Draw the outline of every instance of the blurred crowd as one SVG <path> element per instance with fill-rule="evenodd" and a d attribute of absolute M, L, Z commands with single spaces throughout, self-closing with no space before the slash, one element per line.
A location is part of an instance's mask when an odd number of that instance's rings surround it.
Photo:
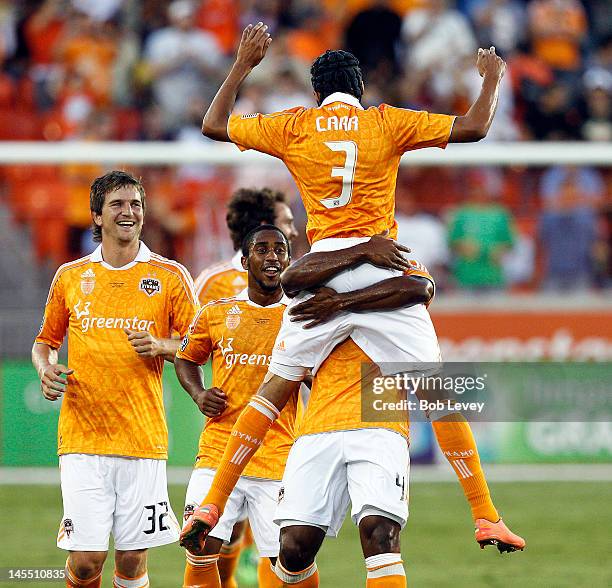
<path fill-rule="evenodd" d="M 315 106 L 309 82 L 311 60 L 328 48 L 346 47 L 360 59 L 365 78 L 364 105 L 388 104 L 447 113 L 463 113 L 478 93 L 480 80 L 475 68 L 476 48 L 494 45 L 509 65 L 496 118 L 487 141 L 578 140 L 602 142 L 602 148 L 612 148 L 612 12 L 609 0 L 377 0 L 0 0 L 0 140 L 113 140 L 205 142 L 199 131 L 202 115 L 226 73 L 244 25 L 261 20 L 269 25 L 274 41 L 264 62 L 253 72 L 236 105 L 241 112 L 271 112 L 298 105 Z M 425 243 L 440 243 L 423 249 L 422 257 L 436 253 L 429 263 L 438 268 L 442 287 L 480 289 L 514 287 L 579 288 L 608 285 L 610 278 L 610 170 L 582 169 L 419 170 L 402 168 L 397 186 L 401 238 L 411 245 L 421 230 Z M 222 170 L 200 165 L 141 169 L 150 197 L 149 236 L 163 253 L 182 257 L 194 270 L 229 253 L 227 239 L 210 239 L 210 235 L 223 235 L 224 203 L 235 185 L 258 185 L 273 178 L 277 188 L 296 191 L 291 179 L 281 171 L 270 176 L 257 169 Z M 17 221 L 31 226 L 39 258 L 55 261 L 78 255 L 89 247 L 87 190 L 99 166 L 70 165 L 29 170 L 16 166 L 1 169 L 4 191 Z M 53 239 L 36 227 L 51 215 L 64 239 Z"/>

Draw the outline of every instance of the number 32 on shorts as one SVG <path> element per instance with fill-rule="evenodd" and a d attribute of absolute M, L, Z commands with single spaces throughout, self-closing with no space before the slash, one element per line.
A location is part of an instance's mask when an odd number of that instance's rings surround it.
<path fill-rule="evenodd" d="M 168 504 L 165 500 L 156 504 L 144 506 L 145 510 L 150 511 L 150 516 L 146 518 L 148 529 L 142 531 L 146 534 L 152 534 L 158 531 L 166 531 L 170 528 L 166 526 L 164 521 L 169 513 Z"/>
<path fill-rule="evenodd" d="M 342 178 L 342 190 L 339 196 L 331 198 L 322 199 L 321 202 L 326 208 L 330 209 L 344 207 L 351 201 L 352 195 L 354 178 L 358 152 L 357 144 L 352 141 L 332 141 L 323 143 L 331 150 L 337 152 L 344 152 L 346 156 L 344 167 L 332 167 L 331 174 L 332 178 L 338 177 Z"/>

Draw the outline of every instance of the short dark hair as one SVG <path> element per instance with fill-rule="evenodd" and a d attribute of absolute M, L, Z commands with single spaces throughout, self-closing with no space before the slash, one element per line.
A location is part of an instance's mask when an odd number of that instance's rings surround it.
<path fill-rule="evenodd" d="M 280 233 L 287 246 L 288 254 L 291 258 L 291 247 L 287 237 L 279 227 L 271 224 L 262 224 L 250 230 L 246 236 L 245 236 L 241 245 L 241 252 L 244 257 L 248 257 L 250 249 L 254 242 L 256 237 L 260 232 L 268 230 Z"/>
<path fill-rule="evenodd" d="M 321 101 L 335 92 L 345 92 L 361 100 L 363 89 L 363 78 L 358 59 L 352 53 L 342 50 L 328 50 L 314 61 L 311 67 L 311 81 L 313 89 L 318 94 Z"/>
<path fill-rule="evenodd" d="M 114 170 L 106 174 L 95 179 L 90 188 L 90 211 L 100 215 L 105 202 L 106 195 L 119 189 L 131 186 L 135 187 L 141 196 L 143 212 L 146 207 L 146 197 L 144 187 L 141 180 L 125 171 Z M 92 228 L 93 238 L 94 242 L 101 242 L 102 238 L 102 232 L 101 227 L 94 222 Z"/>
<path fill-rule="evenodd" d="M 240 250 L 244 239 L 251 230 L 263 224 L 274 225 L 276 215 L 275 210 L 275 204 L 280 202 L 288 205 L 288 199 L 284 193 L 267 188 L 256 189 L 252 188 L 241 188 L 233 194 L 228 205 L 226 219 L 235 252 Z"/>

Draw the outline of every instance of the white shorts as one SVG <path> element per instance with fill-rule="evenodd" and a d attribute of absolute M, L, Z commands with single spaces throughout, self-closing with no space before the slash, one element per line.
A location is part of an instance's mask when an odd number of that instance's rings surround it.
<path fill-rule="evenodd" d="M 74 551 L 107 551 L 111 532 L 114 538 L 115 548 L 119 550 L 136 550 L 168 544 L 178 540 L 180 527 L 172 510 L 168 497 L 165 460 L 147 459 L 85 454 L 67 454 L 60 456 L 61 484 L 64 512 L 58 533 L 57 546 L 63 549 Z"/>
<path fill-rule="evenodd" d="M 228 500 L 223 514 L 209 536 L 219 539 L 226 543 L 230 541 L 234 524 L 248 517 L 256 546 L 260 557 L 276 557 L 279 553 L 279 527 L 273 522 L 273 518 L 278 499 L 281 482 L 277 480 L 272 480 L 242 476 L 238 481 Z M 185 502 L 184 521 L 188 518 L 195 508 L 201 504 L 211 486 L 216 471 L 208 468 L 198 468 L 193 470 L 187 489 Z"/>
<path fill-rule="evenodd" d="M 352 505 L 351 516 L 356 525 L 363 517 L 374 514 L 392 519 L 404 527 L 408 517 L 408 491 L 409 457 L 407 440 L 399 434 L 387 429 L 360 429 L 347 431 L 338 431 L 303 436 L 297 439 L 290 451 L 282 482 L 281 497 L 273 520 L 282 527 L 284 522 L 290 521 L 294 524 L 303 523 L 323 528 L 329 536 L 336 536 L 345 518 L 349 501 Z"/>
<path fill-rule="evenodd" d="M 270 372 L 289 380 L 300 381 L 309 369 L 314 374 L 336 345 L 350 336 L 359 347 L 376 363 L 380 365 L 384 376 L 398 372 L 397 367 L 389 364 L 433 363 L 441 361 L 440 351 L 434 327 L 427 309 L 421 304 L 389 311 L 375 311 L 364 313 L 341 312 L 328 322 L 309 329 L 303 329 L 304 322 L 291 322 L 288 314 L 292 307 L 310 298 L 312 294 L 305 291 L 293 298 L 284 313 L 282 324 L 275 343 L 269 368 Z M 325 284 L 340 293 L 361 289 L 389 278 L 400 276 L 402 272 L 378 268 L 366 263 L 356 268 L 343 271 Z M 333 238 L 319 241 L 313 245 L 312 252 L 335 250 L 348 247 L 364 241 L 369 238 Z"/>

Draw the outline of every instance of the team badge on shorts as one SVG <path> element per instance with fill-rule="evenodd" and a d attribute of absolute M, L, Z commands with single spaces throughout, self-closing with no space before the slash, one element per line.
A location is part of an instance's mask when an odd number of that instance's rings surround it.
<path fill-rule="evenodd" d="M 81 290 L 84 295 L 88 295 L 92 293 L 95 287 L 95 272 L 90 268 L 81 274 L 81 279 L 80 286 Z"/>
<path fill-rule="evenodd" d="M 180 351 L 183 352 L 184 352 L 187 347 L 189 342 L 189 337 L 187 333 L 183 338 L 180 345 Z"/>
<path fill-rule="evenodd" d="M 285 491 L 284 487 L 280 487 L 278 495 L 277 503 L 280 504 L 281 501 L 283 500 Z"/>
<path fill-rule="evenodd" d="M 64 519 L 63 524 L 64 531 L 66 536 L 69 538 L 71 533 L 74 532 L 74 527 L 73 523 L 71 519 Z"/>
<path fill-rule="evenodd" d="M 184 509 L 184 514 L 183 518 L 185 523 L 195 511 L 196 505 L 192 504 L 187 504 Z"/>
<path fill-rule="evenodd" d="M 161 283 L 159 279 L 150 277 L 144 277 L 140 279 L 139 290 L 145 293 L 150 297 L 161 292 Z"/>

